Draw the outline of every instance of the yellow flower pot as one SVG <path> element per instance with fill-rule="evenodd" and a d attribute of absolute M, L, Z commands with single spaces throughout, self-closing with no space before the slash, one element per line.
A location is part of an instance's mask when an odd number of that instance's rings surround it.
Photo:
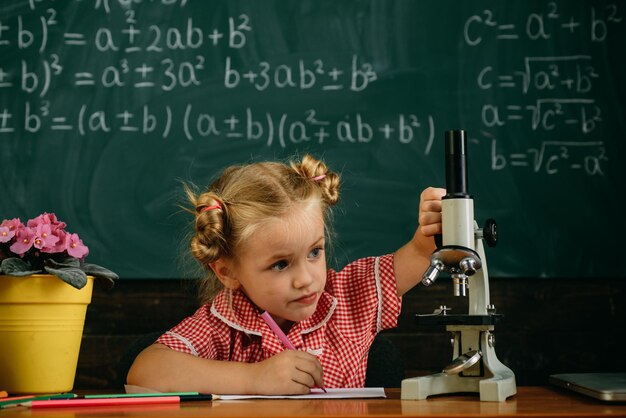
<path fill-rule="evenodd" d="M 87 307 L 91 300 L 94 279 L 90 277 L 86 286 L 78 290 L 52 275 L 39 274 L 25 277 L 16 277 L 0 275 L 0 390 L 5 390 L 13 394 L 30 394 L 63 392 L 70 391 L 73 387 Z"/>

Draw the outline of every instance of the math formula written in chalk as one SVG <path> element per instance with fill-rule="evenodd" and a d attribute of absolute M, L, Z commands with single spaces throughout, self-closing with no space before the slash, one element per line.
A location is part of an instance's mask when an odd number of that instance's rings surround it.
<path fill-rule="evenodd" d="M 0 19 L 0 53 L 11 58 L 0 63 L 0 108 L 0 138 L 40 135 L 73 135 L 77 139 L 101 135 L 144 136 L 181 141 L 251 141 L 261 147 L 289 148 L 311 143 L 323 148 L 335 142 L 357 146 L 386 142 L 417 148 L 424 157 L 431 155 L 436 132 L 450 125 L 450 115 L 429 105 L 418 86 L 412 94 L 420 109 L 408 108 L 392 98 L 406 94 L 406 88 L 384 90 L 390 104 L 382 111 L 368 109 L 367 100 L 377 103 L 380 87 L 410 70 L 418 80 L 422 72 L 437 71 L 436 63 L 419 63 L 433 70 L 395 68 L 362 48 L 329 50 L 327 43 L 317 50 L 304 41 L 296 47 L 297 36 L 323 39 L 324 31 L 314 24 L 295 32 L 295 39 L 275 35 L 271 24 L 243 4 L 238 7 L 219 7 L 199 16 L 192 0 L 131 1 L 115 0 L 74 1 L 30 0 L 15 6 Z M 593 53 L 611 40 L 612 32 L 625 24 L 620 3 L 605 3 L 567 11 L 560 2 L 547 2 L 512 17 L 490 9 L 478 9 L 466 15 L 455 30 L 459 45 L 479 60 L 464 73 L 468 83 L 459 87 L 464 93 L 457 102 L 472 101 L 462 116 L 479 122 L 480 129 L 471 132 L 473 142 L 489 143 L 489 167 L 495 171 L 509 168 L 550 175 L 573 170 L 602 176 L 608 157 L 602 132 L 607 104 L 598 99 L 597 86 L 606 76 L 606 69 L 599 67 Z M 509 130 L 536 133 L 536 142 L 521 148 L 507 139 Z M 494 48 L 509 50 L 505 61 L 491 55 Z M 295 107 L 288 104 L 289 97 L 305 98 Z M 568 44 L 557 54 L 553 42 Z M 285 98 L 279 106 L 274 100 Z M 173 17 L 164 23 L 163 16 Z"/>

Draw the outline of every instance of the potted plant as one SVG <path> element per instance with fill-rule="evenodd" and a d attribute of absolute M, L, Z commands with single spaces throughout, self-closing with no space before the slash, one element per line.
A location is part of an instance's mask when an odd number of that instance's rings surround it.
<path fill-rule="evenodd" d="M 66 224 L 50 213 L 43 213 L 24 224 L 17 218 L 4 220 L 0 225 L 0 342 L 0 388 L 16 394 L 25 393 L 45 393 L 64 392 L 72 389 L 75 375 L 87 306 L 90 302 L 94 279 L 111 288 L 118 275 L 103 267 L 83 262 L 90 251 L 77 234 L 66 231 Z"/>

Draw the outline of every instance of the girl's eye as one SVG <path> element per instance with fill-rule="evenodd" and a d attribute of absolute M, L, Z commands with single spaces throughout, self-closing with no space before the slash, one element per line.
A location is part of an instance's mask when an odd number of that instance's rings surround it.
<path fill-rule="evenodd" d="M 288 265 L 287 261 L 283 260 L 280 260 L 272 265 L 270 268 L 272 270 L 281 271 L 285 269 Z"/>
<path fill-rule="evenodd" d="M 323 248 L 321 247 L 315 247 L 309 254 L 309 258 L 319 258 L 321 255 L 323 251 Z"/>

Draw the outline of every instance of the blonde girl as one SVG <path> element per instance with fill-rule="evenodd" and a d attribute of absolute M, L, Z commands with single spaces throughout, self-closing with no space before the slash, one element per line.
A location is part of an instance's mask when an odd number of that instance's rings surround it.
<path fill-rule="evenodd" d="M 288 163 L 266 162 L 230 167 L 205 191 L 197 195 L 187 190 L 195 215 L 195 233 L 191 241 L 191 253 L 207 271 L 203 292 L 205 303 L 192 315 L 166 333 L 138 356 L 128 374 L 128 383 L 164 391 L 195 391 L 203 393 L 258 394 L 304 394 L 314 387 L 363 387 L 369 347 L 378 332 L 396 326 L 401 306 L 401 296 L 420 281 L 434 247 L 432 236 L 441 232 L 441 198 L 445 193 L 444 189 L 428 188 L 421 193 L 418 221 L 420 225 L 410 241 L 392 254 L 356 260 L 339 271 L 327 269 L 325 255 L 328 234 L 326 228 L 331 208 L 338 201 L 340 178 L 321 161 L 307 155 L 301 161 Z M 285 344 L 260 316 L 267 311 L 296 350 L 286 349 Z M 378 202 L 371 210 L 384 211 L 384 202 Z"/>

